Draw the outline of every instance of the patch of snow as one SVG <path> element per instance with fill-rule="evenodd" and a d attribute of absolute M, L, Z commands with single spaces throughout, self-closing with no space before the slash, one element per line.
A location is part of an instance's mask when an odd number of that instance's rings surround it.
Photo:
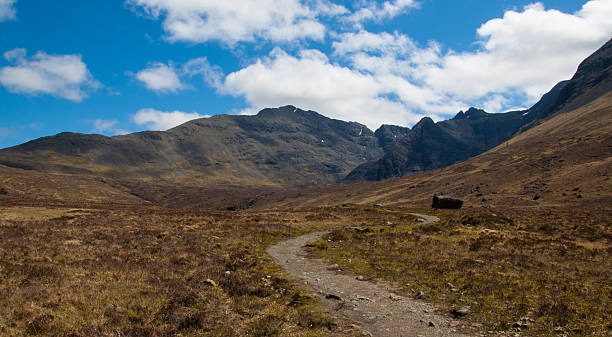
<path fill-rule="evenodd" d="M 523 114 L 521 115 L 524 116 L 525 116 L 529 114 L 529 111 L 528 111 Z"/>
<path fill-rule="evenodd" d="M 361 127 L 359 134 L 359 136 L 361 136 L 363 131 L 363 130 Z"/>
<path fill-rule="evenodd" d="M 323 140 L 321 140 L 321 143 L 325 143 L 325 141 Z"/>
<path fill-rule="evenodd" d="M 293 109 L 295 110 L 293 111 L 294 113 L 298 110 L 297 107 Z"/>

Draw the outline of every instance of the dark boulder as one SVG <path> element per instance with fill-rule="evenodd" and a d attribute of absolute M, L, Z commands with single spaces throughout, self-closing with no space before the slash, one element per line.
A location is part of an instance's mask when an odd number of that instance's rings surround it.
<path fill-rule="evenodd" d="M 432 205 L 433 208 L 448 209 L 459 209 L 461 208 L 463 204 L 463 200 L 461 199 L 448 196 L 440 195 L 441 196 L 434 195 Z"/>

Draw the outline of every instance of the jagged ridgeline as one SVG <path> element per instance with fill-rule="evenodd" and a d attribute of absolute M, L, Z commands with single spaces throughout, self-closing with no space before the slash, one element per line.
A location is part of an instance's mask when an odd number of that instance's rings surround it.
<path fill-rule="evenodd" d="M 524 131 L 546 119 L 556 114 L 566 112 L 586 104 L 612 90 L 612 39 L 582 62 L 572 79 L 558 83 L 530 109 L 499 114 L 491 114 L 472 108 L 465 112 L 460 112 L 452 119 L 435 123 L 429 118 L 424 118 L 412 128 L 408 134 L 398 142 L 379 159 L 360 165 L 347 176 L 346 181 L 379 180 L 394 177 L 400 177 L 419 172 L 443 167 L 462 161 L 485 152 L 516 135 L 520 131 Z"/>
<path fill-rule="evenodd" d="M 0 150 L 0 164 L 11 167 L 48 172 L 93 174 L 97 176 L 201 184 L 219 183 L 246 186 L 270 186 L 301 187 L 332 184 L 341 181 L 378 180 L 406 175 L 447 166 L 481 154 L 550 117 L 586 104 L 612 90 L 612 44 L 609 40 L 605 45 L 581 63 L 573 79 L 559 83 L 530 109 L 493 114 L 474 108 L 460 112 L 452 119 L 435 123 L 429 118 L 424 118 L 411 129 L 399 126 L 383 125 L 375 133 L 362 124 L 331 119 L 313 111 L 304 111 L 293 106 L 265 109 L 253 116 L 220 115 L 191 121 L 166 131 L 150 131 L 112 137 L 88 134 L 64 133 L 31 141 L 11 148 Z"/>
<path fill-rule="evenodd" d="M 399 139 L 407 133 L 407 128 L 385 126 L 376 134 L 362 124 L 331 119 L 312 111 L 303 111 L 291 105 L 274 109 L 265 109 L 253 116 L 220 115 L 191 121 L 166 131 L 150 131 L 112 137 L 88 134 L 64 133 L 31 141 L 24 144 L 0 151 L 0 164 L 13 167 L 48 172 L 81 173 L 123 178 L 144 179 L 161 179 L 186 183 L 224 183 L 246 185 L 265 185 L 302 186 L 332 184 L 343 178 L 355 167 L 362 163 L 378 158 Z"/>

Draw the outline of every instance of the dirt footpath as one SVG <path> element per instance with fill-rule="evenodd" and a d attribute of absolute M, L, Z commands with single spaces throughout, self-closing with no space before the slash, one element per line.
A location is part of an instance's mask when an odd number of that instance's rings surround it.
<path fill-rule="evenodd" d="M 426 336 L 464 336 L 451 327 L 451 319 L 435 313 L 435 308 L 427 303 L 397 294 L 389 283 L 377 280 L 367 281 L 358 280 L 354 274 L 339 273 L 321 259 L 308 258 L 304 245 L 317 240 L 326 232 L 315 232 L 279 243 L 268 248 L 267 252 L 289 273 L 304 280 L 316 290 L 320 298 L 336 312 L 338 316 L 353 322 L 362 327 L 366 335 L 377 336 L 403 336 L 407 337 Z M 440 221 L 437 217 L 418 214 L 413 214 L 424 219 L 422 223 L 429 223 Z"/>

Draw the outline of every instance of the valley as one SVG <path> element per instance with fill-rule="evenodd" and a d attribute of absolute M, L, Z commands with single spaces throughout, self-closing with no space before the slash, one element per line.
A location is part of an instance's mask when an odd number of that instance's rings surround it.
<path fill-rule="evenodd" d="M 149 131 L 110 137 L 93 134 L 62 133 L 0 150 L 0 334 L 12 336 L 394 336 L 402 333 L 427 336 L 609 336 L 612 330 L 612 181 L 612 41 L 608 42 L 580 65 L 574 77 L 557 85 L 530 109 L 493 115 L 474 107 L 445 122 L 424 118 L 412 128 L 386 125 L 373 132 L 362 124 L 337 120 L 289 105 L 266 109 L 253 116 L 221 115 L 193 120 L 165 131 Z M 465 201 L 461 210 L 431 209 L 433 194 L 453 195 Z M 386 304 L 363 311 L 352 300 Z"/>

